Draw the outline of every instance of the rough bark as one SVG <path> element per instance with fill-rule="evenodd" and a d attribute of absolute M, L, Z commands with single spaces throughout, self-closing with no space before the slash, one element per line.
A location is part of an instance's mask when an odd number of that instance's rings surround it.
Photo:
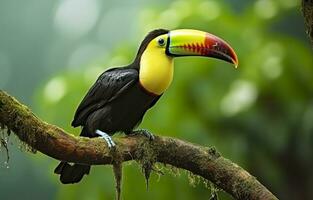
<path fill-rule="evenodd" d="M 59 127 L 44 122 L 38 118 L 25 106 L 3 91 L 0 91 L 0 125 L 4 126 L 13 131 L 21 140 L 29 145 L 33 148 L 55 159 L 71 162 L 95 165 L 100 165 L 111 164 L 118 159 L 122 162 L 136 159 L 143 163 L 143 165 L 158 162 L 170 165 L 187 170 L 212 182 L 222 189 L 230 194 L 236 199 L 247 199 L 251 200 L 262 199 L 277 199 L 274 195 L 246 171 L 229 160 L 223 157 L 213 148 L 203 147 L 174 138 L 157 136 L 154 141 L 148 141 L 145 137 L 137 136 L 127 136 L 115 139 L 118 147 L 114 150 L 110 150 L 102 139 L 98 138 L 88 139 L 90 138 L 76 137 L 67 133 Z"/>
<path fill-rule="evenodd" d="M 304 17 L 305 24 L 307 29 L 308 36 L 310 37 L 312 45 L 313 43 L 313 0 L 302 0 L 302 10 Z"/>

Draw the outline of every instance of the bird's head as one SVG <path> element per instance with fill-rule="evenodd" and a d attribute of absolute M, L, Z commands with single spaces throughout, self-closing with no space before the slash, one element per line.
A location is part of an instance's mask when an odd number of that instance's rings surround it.
<path fill-rule="evenodd" d="M 188 29 L 180 29 L 171 31 L 163 29 L 157 29 L 150 32 L 145 38 L 142 42 L 139 50 L 137 55 L 141 55 L 145 50 L 153 50 L 162 53 L 167 56 L 171 57 L 194 56 L 199 56 L 216 58 L 234 64 L 236 68 L 238 65 L 238 60 L 237 56 L 235 52 L 230 45 L 220 38 L 212 34 L 203 31 Z"/>
<path fill-rule="evenodd" d="M 230 45 L 225 42 L 225 41 L 214 35 L 203 31 L 188 29 L 181 29 L 169 31 L 162 29 L 158 29 L 149 33 L 142 42 L 137 55 L 136 60 L 140 69 L 140 81 L 144 88 L 145 88 L 150 92 L 157 94 L 162 94 L 168 87 L 172 81 L 173 71 L 173 58 L 185 56 L 199 56 L 215 58 L 231 63 L 236 67 L 238 66 L 238 59 L 236 54 Z"/>

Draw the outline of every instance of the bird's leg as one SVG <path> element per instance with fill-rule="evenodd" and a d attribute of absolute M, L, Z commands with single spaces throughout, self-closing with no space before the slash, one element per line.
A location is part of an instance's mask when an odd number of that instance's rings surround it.
<path fill-rule="evenodd" d="M 99 135 L 100 135 L 100 137 L 104 139 L 107 143 L 109 148 L 115 147 L 116 144 L 114 142 L 110 136 L 106 133 L 102 131 L 98 130 L 97 129 L 95 133 Z"/>
<path fill-rule="evenodd" d="M 138 129 L 140 130 L 132 131 L 132 134 L 137 135 L 138 134 L 139 136 L 139 134 L 143 135 L 149 139 L 151 141 L 155 139 L 155 137 L 152 133 L 147 130 L 143 129 Z"/>

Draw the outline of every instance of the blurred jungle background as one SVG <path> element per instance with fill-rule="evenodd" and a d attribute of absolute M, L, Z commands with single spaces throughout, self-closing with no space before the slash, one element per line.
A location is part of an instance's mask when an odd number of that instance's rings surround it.
<path fill-rule="evenodd" d="M 161 27 L 170 29 L 185 28 L 199 29 L 213 33 L 228 41 L 237 52 L 240 64 L 237 70 L 227 63 L 212 59 L 194 58 L 189 57 L 177 59 L 173 84 L 154 108 L 149 111 L 140 127 L 148 129 L 157 134 L 171 136 L 206 146 L 214 146 L 225 156 L 246 169 L 281 199 L 313 199 L 313 58 L 310 43 L 306 35 L 300 8 L 300 1 L 294 0 L 154 0 L 149 1 L 139 0 L 126 1 L 74 0 L 50 1 L 30 0 L 26 1 L 10 0 L 0 0 L 0 87 L 27 105 L 41 118 L 50 123 L 55 124 L 72 133 L 79 134 L 80 128 L 74 129 L 69 126 L 75 110 L 83 96 L 96 79 L 98 75 L 108 67 L 123 65 L 131 62 L 143 37 L 152 29 Z M 10 159 L 7 165 L 5 150 L 0 151 L 0 199 L 62 199 L 70 200 L 113 199 L 115 194 L 113 177 L 111 167 L 107 166 L 93 167 L 90 175 L 77 185 L 62 185 L 53 171 L 58 161 L 38 153 L 34 155 L 28 153 L 15 137 L 11 135 L 9 144 Z M 164 176 L 152 175 L 149 192 L 145 188 L 145 182 L 138 163 L 124 164 L 124 180 L 122 194 L 124 199 L 165 199 L 209 199 L 210 191 L 202 182 L 190 177 L 189 173 L 158 165 L 165 172 Z M 219 191 L 220 199 L 232 199 L 226 194 Z"/>

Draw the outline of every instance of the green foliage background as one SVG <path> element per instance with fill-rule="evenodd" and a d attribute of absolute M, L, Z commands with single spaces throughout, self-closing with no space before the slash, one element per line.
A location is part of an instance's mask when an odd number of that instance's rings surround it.
<path fill-rule="evenodd" d="M 176 137 L 205 146 L 214 146 L 225 156 L 246 169 L 263 183 L 281 199 L 312 199 L 313 176 L 311 172 L 313 165 L 313 98 L 313 65 L 312 50 L 306 37 L 299 7 L 300 3 L 293 0 L 222 1 L 214 0 L 199 0 L 153 1 L 149 2 L 135 1 L 126 3 L 102 2 L 94 1 L 101 8 L 93 26 L 83 33 L 80 28 L 68 30 L 62 23 L 68 18 L 58 21 L 58 16 L 66 3 L 74 0 L 61 1 L 53 4 L 32 0 L 18 13 L 10 14 L 16 7 L 17 1 L 0 2 L 0 25 L 4 28 L 0 33 L 0 76 L 0 86 L 30 105 L 38 116 L 73 133 L 79 134 L 80 130 L 71 128 L 70 123 L 78 103 L 100 73 L 108 67 L 123 65 L 132 61 L 141 40 L 148 31 L 160 27 L 169 29 L 188 28 L 198 29 L 210 32 L 228 41 L 237 52 L 240 64 L 238 69 L 232 68 L 229 64 L 212 59 L 194 58 L 180 58 L 175 61 L 175 74 L 173 84 L 153 109 L 149 111 L 140 127 L 148 129 L 157 134 Z M 7 199 L 113 199 L 115 194 L 112 170 L 109 166 L 93 167 L 91 174 L 80 183 L 75 185 L 61 185 L 52 171 L 58 162 L 40 154 L 26 156 L 12 145 L 9 169 L 1 168 L 0 175 L 0 194 Z M 165 176 L 153 175 L 150 181 L 150 189 L 146 192 L 144 178 L 137 163 L 124 164 L 123 199 L 209 199 L 210 192 L 201 181 L 193 187 L 189 186 L 193 180 L 188 173 L 159 165 L 165 172 Z M 221 199 L 231 199 L 227 194 L 220 192 Z M 5 156 L 1 151 L 1 159 Z"/>

